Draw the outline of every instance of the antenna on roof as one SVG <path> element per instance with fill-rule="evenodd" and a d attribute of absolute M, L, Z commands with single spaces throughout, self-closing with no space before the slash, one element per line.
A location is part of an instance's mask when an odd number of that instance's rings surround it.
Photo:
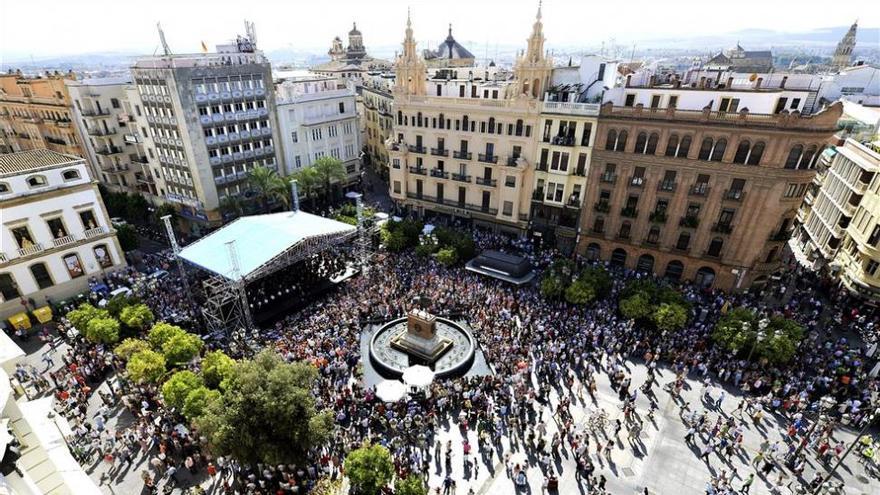
<path fill-rule="evenodd" d="M 157 28 L 159 35 L 161 44 L 165 55 L 168 56 L 172 54 L 172 53 L 167 43 L 164 32 L 161 27 L 161 24 L 157 22 Z"/>
<path fill-rule="evenodd" d="M 257 37 L 254 24 L 252 21 L 244 20 L 246 34 L 250 41 L 253 46 L 256 47 L 257 41 Z"/>

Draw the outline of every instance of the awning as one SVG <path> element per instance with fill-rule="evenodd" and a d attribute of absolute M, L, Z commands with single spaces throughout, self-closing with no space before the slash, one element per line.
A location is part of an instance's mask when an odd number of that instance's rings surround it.
<path fill-rule="evenodd" d="M 788 241 L 788 245 L 795 259 L 799 264 L 805 268 L 812 270 L 814 269 L 814 263 L 810 261 L 797 241 L 794 237 Z"/>
<path fill-rule="evenodd" d="M 15 329 L 29 329 L 32 325 L 29 317 L 26 312 L 21 312 L 16 314 L 9 317 L 9 321 Z"/>
<path fill-rule="evenodd" d="M 43 306 L 32 311 L 32 313 L 35 317 L 41 324 L 45 324 L 53 319 L 53 315 L 52 310 L 49 306 Z"/>

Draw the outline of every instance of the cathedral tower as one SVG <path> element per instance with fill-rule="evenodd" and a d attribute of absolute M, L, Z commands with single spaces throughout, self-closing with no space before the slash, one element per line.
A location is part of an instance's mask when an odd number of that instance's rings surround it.
<path fill-rule="evenodd" d="M 857 20 L 850 28 L 843 38 L 838 44 L 832 60 L 832 66 L 840 70 L 850 66 L 852 53 L 856 42 Z"/>
<path fill-rule="evenodd" d="M 398 58 L 396 62 L 396 72 L 395 91 L 404 93 L 405 94 L 422 96 L 426 94 L 426 64 L 417 51 L 412 29 L 410 16 L 408 12 L 405 38 L 403 44 L 403 52 Z"/>
<path fill-rule="evenodd" d="M 531 35 L 528 39 L 528 48 L 517 60 L 514 66 L 515 83 L 515 97 L 528 97 L 541 99 L 549 84 L 553 65 L 552 60 L 544 51 L 544 41 L 541 7 L 540 3 Z"/>

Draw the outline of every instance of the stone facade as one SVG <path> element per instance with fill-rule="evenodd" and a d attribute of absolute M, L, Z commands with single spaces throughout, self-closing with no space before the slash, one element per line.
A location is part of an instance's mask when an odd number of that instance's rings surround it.
<path fill-rule="evenodd" d="M 811 117 L 790 113 L 751 115 L 746 110 L 736 113 L 708 110 L 680 110 L 672 106 L 666 108 L 618 107 L 609 103 L 602 106 L 597 129 L 597 144 L 587 179 L 586 214 L 581 216 L 580 252 L 589 257 L 609 260 L 614 264 L 729 290 L 746 288 L 763 280 L 780 266 L 779 256 L 807 186 L 814 176 L 816 159 L 832 134 L 841 112 L 839 103 Z"/>

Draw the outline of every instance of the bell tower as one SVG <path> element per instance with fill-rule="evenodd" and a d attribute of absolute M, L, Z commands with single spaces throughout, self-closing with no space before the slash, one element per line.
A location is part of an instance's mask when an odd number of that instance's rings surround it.
<path fill-rule="evenodd" d="M 403 45 L 403 52 L 398 58 L 396 62 L 396 72 L 395 91 L 404 94 L 422 96 L 426 94 L 426 64 L 417 51 L 411 23 L 410 14 L 408 10 L 407 23 Z"/>
<path fill-rule="evenodd" d="M 542 5 L 540 1 L 532 32 L 527 41 L 528 47 L 518 58 L 514 66 L 515 84 L 515 97 L 525 97 L 542 99 L 544 91 L 548 88 L 553 66 L 552 58 L 544 52 L 544 41 L 542 15 L 541 9 Z"/>
<path fill-rule="evenodd" d="M 840 70 L 850 66 L 852 53 L 856 43 L 857 25 L 857 20 L 849 29 L 844 37 L 837 46 L 832 61 L 832 66 Z"/>

